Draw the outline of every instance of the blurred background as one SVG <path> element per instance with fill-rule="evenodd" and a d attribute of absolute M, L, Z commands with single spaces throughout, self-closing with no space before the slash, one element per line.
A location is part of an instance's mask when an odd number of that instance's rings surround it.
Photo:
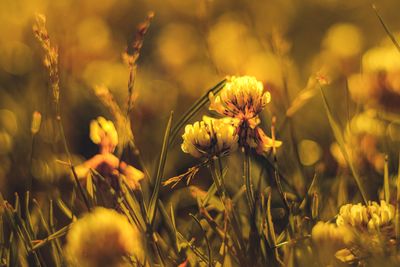
<path fill-rule="evenodd" d="M 134 92 L 136 98 L 131 119 L 133 132 L 147 168 L 152 171 L 161 147 L 162 137 L 170 111 L 174 110 L 176 120 L 203 94 L 227 75 L 251 75 L 262 81 L 272 95 L 272 102 L 263 114 L 265 130 L 269 132 L 272 115 L 277 117 L 278 138 L 284 141 L 284 146 L 279 150 L 278 161 L 286 175 L 299 192 L 303 192 L 315 173 L 321 173 L 327 177 L 325 187 L 327 194 L 343 181 L 328 178 L 350 175 L 336 144 L 314 79 L 317 75 L 330 82 L 324 89 L 331 109 L 345 132 L 351 128 L 352 135 L 345 133 L 346 140 L 352 150 L 352 156 L 372 196 L 377 197 L 382 178 L 385 155 L 388 155 L 391 174 L 397 169 L 400 134 L 400 55 L 388 38 L 369 1 L 307 0 L 234 0 L 79 0 L 0 0 L 0 191 L 10 198 L 15 191 L 24 191 L 33 183 L 33 190 L 54 192 L 54 186 L 66 168 L 55 161 L 64 157 L 60 136 L 50 115 L 49 102 L 48 75 L 42 63 L 43 53 L 32 32 L 35 12 L 47 16 L 47 27 L 53 44 L 58 46 L 61 84 L 61 113 L 69 146 L 75 162 L 79 163 L 97 153 L 97 146 L 89 140 L 89 122 L 98 116 L 111 117 L 92 89 L 98 85 L 108 87 L 121 107 L 125 105 L 127 96 L 128 70 L 122 59 L 122 54 L 135 34 L 137 25 L 144 20 L 149 11 L 154 11 L 155 16 L 146 35 L 140 56 Z M 178 143 L 170 150 L 164 178 L 182 173 L 197 162 L 181 151 Z M 398 13 L 400 2 L 396 0 L 382 0 L 375 4 L 387 24 L 393 32 L 400 31 Z M 31 131 L 32 114 L 35 110 L 42 114 L 41 130 L 33 139 Z"/>

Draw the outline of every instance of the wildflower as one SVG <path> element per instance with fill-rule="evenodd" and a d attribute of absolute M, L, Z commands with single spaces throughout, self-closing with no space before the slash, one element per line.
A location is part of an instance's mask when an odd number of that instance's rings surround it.
<path fill-rule="evenodd" d="M 250 128 L 247 133 L 247 135 L 246 142 L 249 147 L 254 148 L 256 149 L 257 153 L 261 154 L 262 152 L 266 152 L 270 150 L 271 148 L 276 147 L 280 147 L 282 144 L 282 142 L 269 137 L 268 137 L 260 127 L 255 127 L 254 129 Z"/>
<path fill-rule="evenodd" d="M 123 256 L 132 256 L 142 262 L 144 259 L 143 242 L 141 234 L 137 228 L 130 224 L 126 218 L 122 215 L 113 210 L 99 207 L 97 207 L 90 213 L 85 215 L 73 224 L 67 235 L 67 243 L 65 249 L 67 258 L 71 266 L 95 267 L 102 266 L 128 266 L 128 264 L 124 264 Z"/>
<path fill-rule="evenodd" d="M 210 109 L 215 111 L 222 115 L 233 117 L 243 120 L 248 120 L 253 118 L 259 114 L 262 110 L 271 100 L 271 96 L 268 91 L 264 91 L 263 84 L 255 78 L 250 76 L 237 77 L 233 76 L 228 79 L 223 90 L 220 95 L 215 97 L 212 91 L 209 96 L 210 102 Z"/>
<path fill-rule="evenodd" d="M 368 230 L 369 232 L 374 233 L 384 226 L 392 226 L 395 215 L 395 210 L 394 206 L 381 200 L 379 205 L 377 202 L 371 202 L 366 206 L 360 203 L 355 205 L 351 204 L 347 204 L 341 207 L 336 222 L 337 226 L 350 226 L 358 228 L 364 231 Z"/>
<path fill-rule="evenodd" d="M 101 148 L 101 152 L 113 152 L 115 148 L 118 143 L 118 135 L 114 125 L 112 121 L 107 120 L 103 117 L 99 116 L 96 120 L 92 120 L 90 124 L 90 139 L 94 142 L 92 143 L 98 144 Z"/>
<path fill-rule="evenodd" d="M 239 146 L 253 148 L 260 154 L 268 151 L 272 148 L 281 146 L 281 142 L 267 136 L 259 126 L 260 122 L 258 115 L 271 100 L 271 96 L 269 92 L 264 90 L 263 84 L 254 77 L 246 76 L 239 77 L 231 76 L 228 80 L 220 95 L 215 97 L 213 93 L 210 93 L 209 98 L 211 103 L 209 109 L 215 111 L 220 114 L 234 119 L 236 123 L 239 140 Z"/>
<path fill-rule="evenodd" d="M 318 255 L 323 266 L 332 266 L 332 263 L 335 262 L 335 254 L 338 250 L 345 249 L 349 246 L 354 239 L 354 234 L 350 228 L 346 226 L 338 226 L 333 223 L 319 221 L 313 228 L 311 233 L 311 237 L 313 242 L 318 248 Z"/>
<path fill-rule="evenodd" d="M 320 221 L 313 227 L 311 235 L 313 241 L 318 244 L 325 244 L 327 243 L 333 247 L 338 248 L 343 248 L 346 244 L 350 243 L 353 238 L 353 234 L 350 229 L 346 227 L 338 226 L 332 223 Z"/>
<path fill-rule="evenodd" d="M 204 116 L 202 121 L 196 122 L 194 124 L 190 124 L 185 127 L 185 132 L 182 136 L 183 140 L 181 147 L 184 152 L 198 158 L 203 157 L 210 157 L 234 151 L 237 148 L 238 136 L 236 132 L 235 121 L 227 118 L 221 119 L 215 119 Z"/>

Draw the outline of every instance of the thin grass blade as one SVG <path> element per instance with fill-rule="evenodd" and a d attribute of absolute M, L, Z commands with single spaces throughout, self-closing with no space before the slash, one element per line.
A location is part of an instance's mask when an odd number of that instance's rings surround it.
<path fill-rule="evenodd" d="M 355 169 L 355 168 L 350 158 L 345 145 L 345 141 L 341 130 L 340 127 L 336 121 L 333 116 L 333 114 L 329 106 L 325 95 L 322 86 L 320 85 L 319 87 L 322 97 L 324 105 L 327 115 L 329 123 L 333 132 L 335 138 L 346 161 L 352 173 L 354 179 L 361 194 L 363 200 L 366 205 L 368 204 L 368 199 L 359 176 Z"/>
<path fill-rule="evenodd" d="M 148 210 L 148 214 L 150 223 L 153 224 L 155 218 L 157 202 L 160 188 L 165 165 L 168 151 L 168 146 L 171 132 L 171 128 L 173 116 L 173 112 L 171 112 L 167 125 L 164 135 L 162 147 L 159 159 L 157 170 L 154 181 L 154 187 L 152 195 L 149 203 Z"/>

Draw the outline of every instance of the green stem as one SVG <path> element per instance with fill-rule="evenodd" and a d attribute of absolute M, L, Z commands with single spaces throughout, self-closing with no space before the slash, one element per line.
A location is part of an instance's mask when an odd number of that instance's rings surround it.
<path fill-rule="evenodd" d="M 254 196 L 251 179 L 251 166 L 250 153 L 249 148 L 245 148 L 244 168 L 244 173 L 243 178 L 244 176 L 244 181 L 246 188 L 246 193 L 250 211 L 251 214 L 255 213 L 254 212 L 254 202 L 255 204 Z"/>

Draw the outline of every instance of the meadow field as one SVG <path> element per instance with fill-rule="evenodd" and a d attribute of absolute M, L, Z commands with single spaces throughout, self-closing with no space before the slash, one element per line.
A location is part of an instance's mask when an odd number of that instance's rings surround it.
<path fill-rule="evenodd" d="M 252 0 L 0 0 L 0 266 L 70 267 L 175 266 L 183 267 L 198 266 L 290 266 L 400 266 L 400 36 L 399 1 L 279 0 L 256 1 Z"/>

